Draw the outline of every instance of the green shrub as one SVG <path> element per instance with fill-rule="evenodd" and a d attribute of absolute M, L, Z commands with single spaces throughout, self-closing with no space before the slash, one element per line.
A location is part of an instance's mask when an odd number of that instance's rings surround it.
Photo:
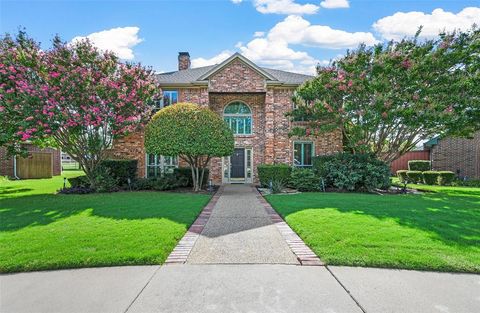
<path fill-rule="evenodd" d="M 455 173 L 450 171 L 439 171 L 438 181 L 438 185 L 439 185 L 443 186 L 452 184 L 455 178 Z"/>
<path fill-rule="evenodd" d="M 257 167 L 258 175 L 261 187 L 269 187 L 270 181 L 275 182 L 273 181 L 278 181 L 284 185 L 288 184 L 290 176 L 292 170 L 290 166 L 286 164 L 262 164 Z"/>
<path fill-rule="evenodd" d="M 98 192 L 111 192 L 120 190 L 119 186 L 119 182 L 117 178 L 112 175 L 109 168 L 105 166 L 99 166 L 95 171 L 95 177 L 94 186 L 90 186 Z"/>
<path fill-rule="evenodd" d="M 408 169 L 411 171 L 430 171 L 431 169 L 431 162 L 427 160 L 412 160 L 408 161 Z"/>
<path fill-rule="evenodd" d="M 313 166 L 312 168 L 315 173 L 319 176 L 321 177 L 325 177 L 328 170 L 329 169 L 325 168 L 325 163 L 334 160 L 338 156 L 334 155 L 321 155 L 313 158 L 312 163 L 313 161 Z"/>
<path fill-rule="evenodd" d="M 272 183 L 271 192 L 274 194 L 281 193 L 284 188 L 282 181 L 278 180 L 273 180 Z"/>
<path fill-rule="evenodd" d="M 411 170 L 407 171 L 408 182 L 413 183 L 419 184 L 417 183 L 423 183 L 423 176 L 422 171 L 409 171 Z"/>
<path fill-rule="evenodd" d="M 133 182 L 132 187 L 133 190 L 152 190 L 153 188 L 152 183 L 152 179 L 150 178 L 138 178 Z"/>
<path fill-rule="evenodd" d="M 90 187 L 90 185 L 89 180 L 88 180 L 86 175 L 81 175 L 83 176 L 73 177 L 67 179 L 70 184 L 71 187 L 73 188 L 86 187 Z"/>
<path fill-rule="evenodd" d="M 187 183 L 186 182 L 184 177 L 178 177 L 177 175 L 173 174 L 166 174 L 160 177 L 157 177 L 151 181 L 151 186 L 153 190 L 162 191 L 175 189 L 179 187 L 183 186 Z"/>
<path fill-rule="evenodd" d="M 177 178 L 179 180 L 184 184 L 179 186 L 180 187 L 193 187 L 193 181 L 191 169 L 190 167 L 180 167 L 174 169 L 173 173 Z M 203 186 L 207 185 L 209 177 L 209 169 L 205 167 L 205 170 L 202 185 Z M 199 168 L 200 176 L 202 168 Z"/>
<path fill-rule="evenodd" d="M 480 189 L 480 180 L 476 179 L 472 179 L 474 180 L 454 180 L 452 183 L 452 185 L 456 186 L 473 187 L 479 187 Z"/>
<path fill-rule="evenodd" d="M 408 170 L 398 170 L 396 173 L 398 178 L 401 183 L 405 183 L 408 182 L 408 178 L 407 174 Z"/>
<path fill-rule="evenodd" d="M 361 154 L 339 153 L 334 155 L 323 157 L 316 157 L 314 163 L 314 172 L 320 177 L 324 178 L 326 186 L 338 188 L 343 190 L 354 191 L 366 190 L 369 191 L 376 189 L 387 189 L 390 185 L 390 168 L 386 163 L 377 159 L 372 154 Z"/>
<path fill-rule="evenodd" d="M 290 182 L 291 186 L 296 189 L 300 191 L 317 191 L 321 190 L 320 184 L 321 182 L 321 178 L 315 174 L 314 170 L 308 169 L 293 169 L 291 173 Z"/>
<path fill-rule="evenodd" d="M 108 170 L 111 176 L 118 182 L 119 186 L 128 186 L 128 178 L 132 182 L 135 180 L 137 172 L 137 160 L 108 159 L 101 162 L 100 168 Z"/>
<path fill-rule="evenodd" d="M 423 174 L 423 182 L 428 185 L 436 185 L 438 182 L 439 172 L 437 171 L 424 171 Z"/>

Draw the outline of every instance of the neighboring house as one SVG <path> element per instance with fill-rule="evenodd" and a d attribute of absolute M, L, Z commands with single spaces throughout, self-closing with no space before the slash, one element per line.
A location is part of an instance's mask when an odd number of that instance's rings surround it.
<path fill-rule="evenodd" d="M 305 75 L 260 67 L 240 54 L 236 53 L 220 64 L 197 68 L 190 68 L 190 55 L 186 52 L 180 52 L 178 58 L 178 71 L 157 75 L 164 97 L 159 103 L 159 109 L 180 102 L 192 102 L 210 108 L 224 118 L 235 134 L 235 150 L 232 156 L 212 159 L 210 165 L 210 178 L 215 184 L 236 182 L 241 183 L 257 183 L 257 165 L 262 164 L 282 163 L 301 167 L 312 167 L 312 156 L 332 153 L 342 151 L 342 139 L 340 130 L 328 133 L 316 138 L 290 138 L 288 134 L 293 124 L 284 114 L 293 109 L 292 95 L 297 87 L 313 77 Z M 139 132 L 115 141 L 112 151 L 113 157 L 138 159 L 139 163 L 138 176 L 154 176 L 178 166 L 179 162 L 177 158 L 145 154 L 143 133 Z"/>
<path fill-rule="evenodd" d="M 458 176 L 462 177 L 480 179 L 480 130 L 474 134 L 473 138 L 468 138 L 450 137 L 439 139 L 441 138 L 433 138 L 424 144 L 425 149 L 430 150 L 430 159 L 432 162 L 432 168 L 435 170 L 446 170 L 455 172 Z"/>
<path fill-rule="evenodd" d="M 34 178 L 49 178 L 53 176 L 61 175 L 62 168 L 61 163 L 60 150 L 52 148 L 40 148 L 30 144 L 24 144 L 29 154 L 28 157 L 23 158 L 18 156 L 16 158 L 12 157 L 7 158 L 6 153 L 6 149 L 0 146 L 0 176 L 8 176 L 8 177 L 25 179 Z"/>

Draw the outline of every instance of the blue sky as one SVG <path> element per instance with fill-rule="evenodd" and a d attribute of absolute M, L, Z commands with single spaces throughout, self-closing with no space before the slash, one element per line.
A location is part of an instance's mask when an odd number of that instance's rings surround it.
<path fill-rule="evenodd" d="M 153 1 L 10 1 L 0 0 L 0 32 L 15 33 L 20 26 L 25 27 L 28 33 L 47 48 L 52 37 L 57 33 L 67 42 L 79 36 L 89 36 L 100 48 L 111 49 L 126 59 L 151 66 L 158 71 L 171 71 L 177 69 L 177 51 L 189 51 L 195 67 L 219 62 L 233 52 L 239 51 L 256 63 L 269 67 L 300 72 L 311 73 L 317 63 L 325 64 L 330 59 L 345 53 L 346 49 L 357 46 L 361 41 L 368 44 L 411 35 L 420 24 L 425 26 L 425 37 L 435 36 L 439 29 L 467 28 L 474 22 L 480 25 L 480 1 L 438 0 L 404 0 L 400 1 L 360 0 L 327 0 L 323 1 L 285 0 L 267 0 Z"/>

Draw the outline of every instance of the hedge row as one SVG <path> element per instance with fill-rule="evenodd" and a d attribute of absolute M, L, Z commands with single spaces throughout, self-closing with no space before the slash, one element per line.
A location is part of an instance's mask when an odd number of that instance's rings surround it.
<path fill-rule="evenodd" d="M 314 157 L 312 168 L 298 169 L 293 169 L 289 166 L 284 164 L 264 165 L 258 166 L 258 173 L 261 186 L 266 187 L 270 187 L 270 182 L 277 187 L 278 183 L 294 188 L 301 191 L 315 191 L 319 190 L 323 187 L 329 187 L 341 190 L 352 191 L 370 191 L 376 189 L 385 189 L 389 187 L 390 181 L 390 171 L 387 164 L 368 154 L 359 154 L 339 153 L 333 155 Z"/>
<path fill-rule="evenodd" d="M 174 169 L 173 174 L 166 174 L 160 177 L 142 178 L 137 177 L 137 160 L 105 160 L 100 165 L 97 170 L 95 186 L 91 186 L 89 181 L 85 175 L 68 179 L 71 188 L 60 191 L 66 193 L 82 193 L 98 191 L 99 192 L 111 192 L 129 188 L 136 190 L 169 190 L 181 187 L 193 187 L 193 181 L 191 173 L 191 169 L 187 167 Z M 203 185 L 207 185 L 209 174 L 209 170 L 205 169 Z"/>
<path fill-rule="evenodd" d="M 401 183 L 423 183 L 429 185 L 440 185 L 444 186 L 447 185 L 451 185 L 455 178 L 455 173 L 448 171 L 416 171 L 398 170 L 397 175 Z"/>

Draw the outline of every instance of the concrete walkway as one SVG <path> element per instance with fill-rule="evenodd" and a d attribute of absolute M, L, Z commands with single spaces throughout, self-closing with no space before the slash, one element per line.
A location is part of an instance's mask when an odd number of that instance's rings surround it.
<path fill-rule="evenodd" d="M 178 312 L 195 313 L 211 312 L 288 313 L 320 313 L 324 312 L 353 313 L 478 313 L 480 306 L 480 275 L 440 273 L 364 268 L 285 265 L 184 265 L 97 268 L 40 272 L 0 275 L 0 313 L 86 313 L 163 312 L 174 313 Z"/>
<path fill-rule="evenodd" d="M 200 235 L 187 259 L 187 263 L 194 264 L 299 264 L 297 259 L 276 227 L 262 204 L 257 198 L 251 186 L 239 184 L 237 185 L 225 185 L 222 193 L 216 204 L 208 221 Z"/>

